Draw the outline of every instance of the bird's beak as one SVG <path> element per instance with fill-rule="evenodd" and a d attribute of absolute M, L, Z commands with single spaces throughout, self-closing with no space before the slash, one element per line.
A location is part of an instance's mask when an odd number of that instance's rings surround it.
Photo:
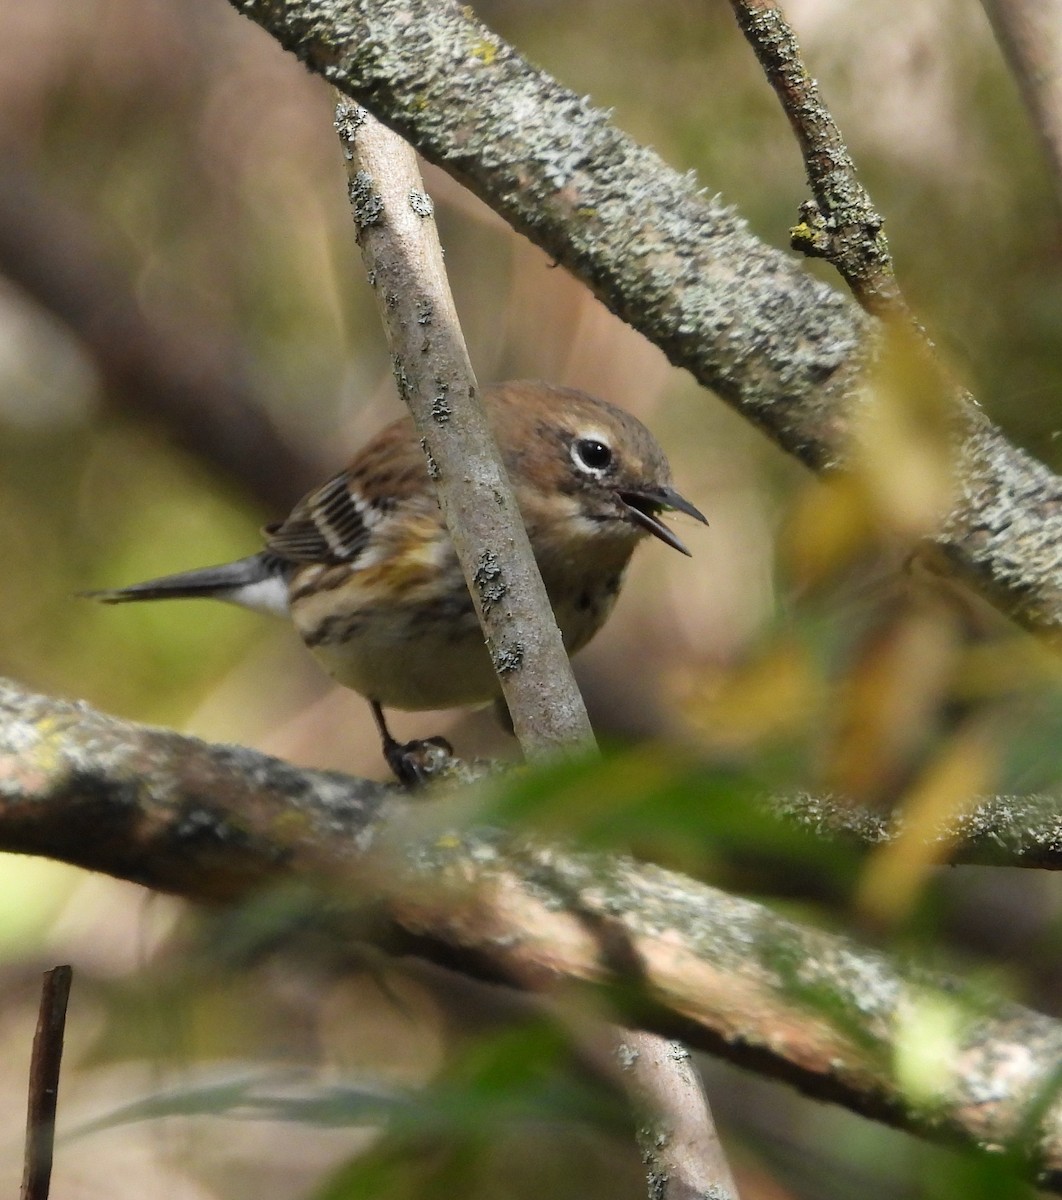
<path fill-rule="evenodd" d="M 690 552 L 679 538 L 659 518 L 660 511 L 674 511 L 684 513 L 707 525 L 707 520 L 697 508 L 669 487 L 652 487 L 643 489 L 622 490 L 616 494 L 633 522 L 667 544 L 689 557 Z"/>

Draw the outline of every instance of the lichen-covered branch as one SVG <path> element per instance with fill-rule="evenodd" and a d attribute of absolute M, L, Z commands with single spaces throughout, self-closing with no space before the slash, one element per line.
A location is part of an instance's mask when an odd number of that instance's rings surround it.
<path fill-rule="evenodd" d="M 218 746 L 109 718 L 81 704 L 51 700 L 3 683 L 0 687 L 0 848 L 58 858 L 199 900 L 232 902 L 271 882 L 306 878 L 379 915 L 372 926 L 389 945 L 529 990 L 620 985 L 614 997 L 637 995 L 637 1024 L 786 1080 L 811 1093 L 926 1136 L 1022 1152 L 1047 1186 L 1062 1191 L 1062 1103 L 1050 1093 L 1062 1052 L 1062 1024 L 1013 1004 L 991 1003 L 960 980 L 910 967 L 667 870 L 621 858 L 571 852 L 502 833 L 448 824 L 445 798 L 426 806 L 379 785 L 330 773 L 303 771 L 250 750 Z M 930 1061 L 935 1068 L 906 1075 L 904 1063 Z"/>
<path fill-rule="evenodd" d="M 395 377 L 420 434 L 448 526 L 493 657 L 515 731 L 528 759 L 594 744 L 592 731 L 514 496 L 488 426 L 443 263 L 442 249 L 414 153 L 407 143 L 364 110 L 340 98 L 334 121 L 344 149 L 357 238 L 391 348 Z M 637 1091 L 640 1111 L 651 1107 L 660 1126 L 683 1127 L 683 1141 L 668 1141 L 666 1151 L 646 1148 L 651 1193 L 694 1198 L 696 1191 L 686 1185 L 711 1169 L 694 1153 L 702 1141 L 712 1152 L 711 1162 L 725 1164 L 705 1098 L 689 1065 L 665 1052 L 666 1043 L 650 1034 L 638 1034 L 644 1044 L 622 1080 Z M 691 1093 L 701 1101 L 699 1124 Z"/>
<path fill-rule="evenodd" d="M 134 725 L 103 715 L 86 705 L 27 693 L 0 680 L 0 845 L 4 850 L 47 856 L 203 902 L 230 902 L 248 894 L 250 890 L 313 867 L 314 858 L 331 842 L 344 847 L 373 825 L 392 790 L 380 784 L 332 773 L 301 770 L 243 747 L 209 745 L 167 730 Z"/>
<path fill-rule="evenodd" d="M 235 7 L 268 30 L 287 48 L 411 142 L 424 156 L 449 171 L 593 289 L 607 305 L 804 462 L 820 470 L 843 462 L 865 390 L 866 368 L 880 346 L 880 325 L 846 297 L 808 275 L 796 259 L 753 238 L 740 216 L 611 125 L 608 116 L 533 67 L 464 8 L 448 0 L 231 0 Z M 1062 636 L 1062 480 L 1009 443 L 974 406 L 959 407 L 957 436 L 960 479 L 957 501 L 939 539 L 955 570 L 1028 626 Z"/>
<path fill-rule="evenodd" d="M 404 136 L 419 152 L 460 179 L 521 231 L 590 285 L 612 309 L 784 441 L 788 448 L 815 466 L 834 460 L 844 439 L 848 393 L 868 353 L 866 337 L 873 326 L 849 300 L 807 274 L 797 260 L 757 241 L 734 210 L 704 194 L 696 178 L 680 174 L 610 124 L 609 116 L 532 66 L 463 7 L 445 0 L 234 0 L 234 6 L 272 33 L 285 47 Z"/>
<path fill-rule="evenodd" d="M 358 241 L 388 338 L 396 380 L 420 434 L 450 534 L 463 569 L 519 740 L 528 759 L 594 743 L 592 731 L 523 522 L 482 406 L 443 263 L 441 245 L 414 153 L 405 141 L 364 111 L 344 101 L 337 108 L 336 121 L 348 167 L 350 197 Z"/>
<path fill-rule="evenodd" d="M 1062 870 L 1062 796 L 1039 793 L 976 797 L 935 832 L 932 839 L 933 861 L 954 863 Z M 764 807 L 779 818 L 801 826 L 820 836 L 876 848 L 908 835 L 901 812 L 893 816 L 857 807 L 842 797 L 796 793 L 789 796 L 766 797 Z"/>

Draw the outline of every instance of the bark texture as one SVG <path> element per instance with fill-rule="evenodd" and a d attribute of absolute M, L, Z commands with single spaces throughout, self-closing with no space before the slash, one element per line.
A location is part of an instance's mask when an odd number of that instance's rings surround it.
<path fill-rule="evenodd" d="M 413 417 L 439 495 L 439 499 L 521 747 L 529 760 L 593 744 L 593 732 L 508 478 L 486 418 L 446 274 L 432 208 L 412 148 L 364 110 L 345 103 L 338 106 L 336 124 L 345 153 L 356 234 L 387 337 L 398 389 Z"/>
<path fill-rule="evenodd" d="M 658 867 L 598 854 L 579 853 L 500 831 L 466 828 L 467 794 L 450 809 L 444 796 L 427 805 L 383 786 L 331 773 L 301 770 L 248 749 L 219 746 L 107 717 L 81 704 L 53 700 L 6 684 L 0 686 L 0 849 L 47 855 L 198 900 L 232 902 L 271 884 L 308 880 L 376 921 L 358 923 L 387 947 L 408 949 L 444 965 L 539 994 L 586 986 L 609 993 L 623 1022 L 707 1050 L 798 1086 L 809 1093 L 929 1137 L 1019 1153 L 1053 1190 L 1062 1190 L 1062 1103 L 1056 1099 L 1058 1061 L 1062 1060 L 1062 1024 L 1020 1006 L 994 1001 L 959 979 L 900 963 L 847 939 L 784 919 L 767 908 Z"/>

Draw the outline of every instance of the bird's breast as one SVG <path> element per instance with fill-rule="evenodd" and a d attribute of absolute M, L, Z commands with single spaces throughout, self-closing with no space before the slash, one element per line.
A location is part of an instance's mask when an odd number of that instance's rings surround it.
<path fill-rule="evenodd" d="M 616 602 L 622 583 L 622 572 L 618 571 L 603 577 L 583 578 L 575 581 L 575 586 L 551 587 L 547 584 L 558 625 L 562 633 L 565 646 L 570 654 L 574 654 L 591 640 L 607 620 Z"/>
<path fill-rule="evenodd" d="M 301 567 L 290 579 L 291 616 L 304 642 L 336 681 L 387 707 L 416 710 L 486 703 L 501 692 L 474 608 L 452 546 L 447 542 L 420 546 L 420 552 L 361 566 L 314 564 Z M 571 654 L 585 646 L 607 620 L 620 589 L 628 555 L 602 562 L 584 555 L 540 556 L 543 577 L 566 647 Z"/>

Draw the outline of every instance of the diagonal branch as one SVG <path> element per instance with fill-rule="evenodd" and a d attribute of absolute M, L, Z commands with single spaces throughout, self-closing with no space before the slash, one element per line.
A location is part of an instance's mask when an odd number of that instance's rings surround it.
<path fill-rule="evenodd" d="M 447 526 L 467 581 L 520 745 L 529 759 L 594 744 L 592 729 L 515 498 L 483 409 L 446 273 L 432 210 L 412 148 L 368 113 L 341 100 L 335 122 L 344 149 L 357 239 L 385 328 L 399 390 L 412 415 L 435 482 Z"/>
<path fill-rule="evenodd" d="M 306 63 L 407 138 L 424 156 L 450 172 L 593 289 L 606 304 L 805 463 L 822 471 L 844 462 L 856 415 L 866 399 L 866 369 L 880 349 L 881 327 L 849 300 L 807 274 L 793 258 L 756 240 L 737 214 L 613 127 L 603 113 L 538 70 L 451 0 L 230 0 Z M 1062 636 L 1062 479 L 1010 444 L 973 404 L 957 407 L 958 499 L 938 539 L 956 571 L 1030 628 Z"/>
<path fill-rule="evenodd" d="M 613 995 L 640 996 L 628 1017 L 649 1031 L 685 1041 L 922 1136 L 1019 1152 L 1047 1186 L 1062 1192 L 1062 1103 L 1054 1097 L 1056 1065 L 1062 1055 L 1062 1024 L 1016 1005 L 990 1002 L 963 981 L 900 964 L 843 938 L 783 919 L 767 909 L 663 869 L 620 858 L 577 853 L 489 831 L 446 827 L 446 801 L 424 808 L 386 788 L 333 773 L 304 771 L 247 749 L 219 746 L 109 718 L 82 705 L 48 699 L 0 685 L 0 849 L 52 856 L 199 900 L 232 902 L 267 884 L 300 878 L 339 890 L 346 903 L 372 907 L 383 944 L 528 990 L 623 985 Z M 905 1080 L 901 1065 L 916 1058 L 936 1065 Z"/>
<path fill-rule="evenodd" d="M 649 1174 L 650 1196 L 655 1200 L 738 1200 L 738 1190 L 718 1136 L 700 1077 L 687 1049 L 680 1043 L 639 1032 L 624 1031 L 615 1051 L 622 1070 L 632 1074 L 630 1090 L 638 1101 L 644 1122 L 639 1131 L 639 1142 Z"/>

